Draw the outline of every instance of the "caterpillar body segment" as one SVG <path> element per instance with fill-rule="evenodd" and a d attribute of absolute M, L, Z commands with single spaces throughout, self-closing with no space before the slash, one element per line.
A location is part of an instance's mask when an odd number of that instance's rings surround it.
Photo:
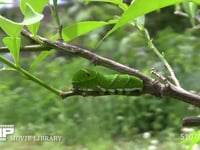
<path fill-rule="evenodd" d="M 102 92 L 107 92 L 114 93 L 119 92 L 124 93 L 128 92 L 127 93 L 131 92 L 135 90 L 142 91 L 143 89 L 143 81 L 137 77 L 128 75 L 127 74 L 123 74 L 105 75 L 100 73 L 89 69 L 83 69 L 81 70 L 80 70 L 76 73 L 75 74 L 72 80 L 73 89 L 93 90 L 98 90 Z"/>

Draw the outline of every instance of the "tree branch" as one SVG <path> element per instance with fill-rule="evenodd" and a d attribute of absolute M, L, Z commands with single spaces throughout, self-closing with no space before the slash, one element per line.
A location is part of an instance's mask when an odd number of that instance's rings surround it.
<path fill-rule="evenodd" d="M 131 92 L 131 89 L 128 93 L 124 91 L 115 91 L 115 93 L 107 91 L 103 92 L 94 90 L 77 90 L 66 92 L 61 93 L 61 96 L 63 99 L 71 96 L 76 96 L 78 95 L 86 97 L 87 96 L 99 96 L 114 95 L 119 95 L 134 96 L 139 96 L 143 94 L 143 91 L 141 91 L 133 89 Z"/>
<path fill-rule="evenodd" d="M 45 83 L 43 80 L 41 80 L 24 69 L 18 66 L 17 66 L 12 62 L 1 56 L 0 57 L 0 61 L 5 63 L 7 65 L 21 73 L 25 76 L 27 77 L 27 79 L 31 80 L 47 89 L 48 90 L 59 96 L 61 92 L 61 91 L 54 88 Z"/>
<path fill-rule="evenodd" d="M 36 52 L 43 51 L 47 51 L 53 48 L 50 47 L 41 45 L 30 45 L 28 46 L 24 46 L 20 48 L 20 51 L 27 52 Z M 0 47 L 0 53 L 5 53 L 10 52 L 8 48 L 9 47 Z"/>
<path fill-rule="evenodd" d="M 169 87 L 164 88 L 163 95 L 167 97 L 176 98 L 174 99 L 180 100 L 193 105 L 199 107 L 200 107 L 200 96 L 187 91 L 184 89 L 171 84 L 170 83 Z"/>
<path fill-rule="evenodd" d="M 200 116 L 194 116 L 190 117 L 187 117 L 183 118 L 182 123 L 183 126 L 186 127 L 200 126 Z"/>
<path fill-rule="evenodd" d="M 123 73 L 136 76 L 143 80 L 144 87 L 143 89 L 143 93 L 141 94 L 149 94 L 153 95 L 157 97 L 166 97 L 175 98 L 178 100 L 180 100 L 193 105 L 200 107 L 200 96 L 189 92 L 183 89 L 172 84 L 166 85 L 165 85 L 146 75 L 140 72 L 139 70 L 131 68 L 107 58 L 100 56 L 89 50 L 72 45 L 63 42 L 57 41 L 52 41 L 48 39 L 41 37 L 38 36 L 38 38 L 43 45 L 49 47 L 54 48 L 58 50 L 78 56 L 85 58 L 92 62 L 96 65 L 100 65 L 114 70 Z M 73 92 L 70 94 L 75 95 L 75 94 L 79 95 L 90 96 L 94 96 L 93 93 L 86 92 L 86 94 Z M 28 32 L 24 30 L 23 29 L 23 34 L 30 38 L 34 37 L 33 36 L 33 35 Z"/>

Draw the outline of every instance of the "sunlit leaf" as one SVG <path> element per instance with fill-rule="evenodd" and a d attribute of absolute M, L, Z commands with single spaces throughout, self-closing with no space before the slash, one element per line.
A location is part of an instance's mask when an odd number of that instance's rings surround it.
<path fill-rule="evenodd" d="M 144 27 L 145 21 L 145 16 L 139 16 L 141 17 L 137 17 L 134 21 L 135 25 L 136 23 L 137 25 L 140 29 Z"/>
<path fill-rule="evenodd" d="M 104 38 L 105 38 L 109 35 L 115 31 L 119 28 L 123 26 L 134 19 L 140 16 L 142 16 L 148 13 L 153 11 L 167 6 L 176 4 L 177 3 L 183 2 L 185 0 L 172 0 L 168 1 L 162 0 L 135 0 L 129 7 L 122 15 L 119 20 L 113 28 L 106 34 Z"/>
<path fill-rule="evenodd" d="M 124 3 L 121 1 L 123 0 L 86 0 L 86 2 L 107 2 L 112 3 L 118 5 L 121 9 L 125 10 L 129 7 Z"/>
<path fill-rule="evenodd" d="M 22 24 L 14 22 L 0 15 L 0 26 L 6 34 L 12 37 L 16 37 L 19 36 L 20 33 L 23 26 Z"/>
<path fill-rule="evenodd" d="M 191 21 L 192 26 L 195 26 L 196 17 L 195 19 L 197 12 L 197 6 L 198 8 L 197 4 L 196 4 L 192 2 L 184 2 L 183 4 L 183 8 L 186 13 L 187 13 L 190 18 L 190 23 Z"/>
<path fill-rule="evenodd" d="M 21 23 L 24 25 L 31 25 L 40 21 L 41 19 L 42 21 L 43 15 L 36 12 L 31 6 L 31 4 L 30 6 L 27 2 L 26 8 L 24 21 Z"/>
<path fill-rule="evenodd" d="M 64 41 L 69 41 L 73 39 L 89 32 L 101 27 L 112 24 L 116 23 L 116 20 L 112 20 L 108 22 L 98 21 L 90 21 L 80 22 L 67 27 L 63 29 L 62 34 Z"/>
<path fill-rule="evenodd" d="M 48 2 L 50 0 L 41 0 L 43 1 L 39 0 L 21 0 L 20 3 L 20 8 L 23 14 L 27 17 L 32 18 L 33 21 L 34 18 L 37 19 L 36 16 L 44 17 L 43 16 L 42 14 L 39 13 L 41 13 Z M 37 21 L 38 22 L 30 25 L 28 25 L 28 28 L 33 35 L 36 35 L 38 31 L 40 24 L 40 23 L 41 22 Z M 27 5 L 31 6 L 29 7 L 31 8 L 27 8 Z M 33 10 L 30 10 L 31 9 Z"/>
<path fill-rule="evenodd" d="M 16 37 L 19 36 L 20 33 L 23 26 L 25 25 L 29 25 L 34 24 L 40 21 L 43 17 L 43 15 L 38 13 L 33 10 L 29 4 L 27 4 L 26 11 L 27 12 L 23 21 L 20 23 L 12 21 L 0 15 L 0 26 L 4 31 L 6 34 L 12 37 Z"/>
<path fill-rule="evenodd" d="M 3 66 L 5 67 L 1 68 L 0 67 L 0 71 L 16 71 L 16 69 L 8 67 Z"/>
<path fill-rule="evenodd" d="M 16 37 L 7 37 L 3 38 L 4 45 L 5 44 L 8 48 L 12 55 L 14 59 L 16 64 L 18 65 L 19 63 L 19 53 L 20 49 L 21 39 Z"/>
<path fill-rule="evenodd" d="M 190 0 L 195 3 L 200 4 L 200 0 Z"/>
<path fill-rule="evenodd" d="M 43 16 L 43 15 L 38 13 L 34 10 L 33 9 L 28 3 L 26 6 L 25 14 L 25 18 L 24 22 L 25 21 L 29 24 L 31 25 L 28 25 L 28 28 L 33 35 L 36 35 L 39 28 L 40 22 L 38 21 L 42 20 Z"/>
<path fill-rule="evenodd" d="M 40 22 L 37 22 L 37 23 L 30 25 L 28 25 L 28 28 L 31 33 L 35 36 L 37 35 L 38 29 L 39 31 Z"/>
<path fill-rule="evenodd" d="M 28 3 L 36 12 L 41 13 L 46 5 L 49 1 L 50 0 L 20 0 L 20 8 L 24 15 L 26 12 L 26 4 Z"/>

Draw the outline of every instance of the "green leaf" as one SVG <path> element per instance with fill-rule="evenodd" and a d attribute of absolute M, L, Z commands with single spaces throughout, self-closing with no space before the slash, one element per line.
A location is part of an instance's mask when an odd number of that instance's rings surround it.
<path fill-rule="evenodd" d="M 200 0 L 190 0 L 195 3 L 200 4 Z"/>
<path fill-rule="evenodd" d="M 196 17 L 195 19 L 197 11 L 197 6 L 198 8 L 197 4 L 196 4 L 192 2 L 184 2 L 183 5 L 183 7 L 186 13 L 189 15 L 191 24 L 193 25 L 191 26 L 195 26 L 195 25 Z"/>
<path fill-rule="evenodd" d="M 20 23 L 15 22 L 8 19 L 0 15 L 0 26 L 4 31 L 6 34 L 12 37 L 18 37 L 21 31 L 23 26 L 26 25 L 31 25 L 36 23 L 40 21 L 43 17 L 43 15 L 38 13 L 33 10 L 29 4 L 28 3 L 26 6 L 26 12 L 24 20 Z"/>
<path fill-rule="evenodd" d="M 36 35 L 38 31 L 40 24 L 40 22 L 38 21 L 42 20 L 43 16 L 43 15 L 38 13 L 27 3 L 25 11 L 25 18 L 24 22 L 30 24 L 29 26 L 28 24 L 28 28 L 33 35 Z"/>
<path fill-rule="evenodd" d="M 112 20 L 108 22 L 98 21 L 90 21 L 80 22 L 67 27 L 62 30 L 62 34 L 64 42 L 65 41 L 69 41 L 73 39 L 89 32 L 101 27 L 112 24 L 116 23 L 116 20 Z"/>
<path fill-rule="evenodd" d="M 5 67 L 1 68 L 0 67 L 0 71 L 16 71 L 16 69 L 8 67 L 3 66 Z"/>
<path fill-rule="evenodd" d="M 6 37 L 4 38 L 3 39 L 4 44 L 5 44 L 8 48 L 12 55 L 14 59 L 16 64 L 18 65 L 19 63 L 19 54 L 20 48 L 21 40 L 20 38 L 12 37 Z"/>
<path fill-rule="evenodd" d="M 0 26 L 6 34 L 12 37 L 16 37 L 19 36 L 19 35 L 21 31 L 23 26 L 22 25 L 22 24 L 14 22 L 0 15 Z"/>
<path fill-rule="evenodd" d="M 137 18 L 136 18 L 133 23 L 134 24 L 136 24 L 140 29 L 144 28 L 145 20 L 145 16 L 141 16 Z"/>
<path fill-rule="evenodd" d="M 142 16 L 148 13 L 153 11 L 167 6 L 176 4 L 177 3 L 183 2 L 185 0 L 171 0 L 167 1 L 163 0 L 136 0 L 128 7 L 130 8 L 126 9 L 116 24 L 105 36 L 102 40 L 104 39 L 119 28 L 121 27 L 140 16 Z"/>
<path fill-rule="evenodd" d="M 43 10 L 45 6 L 48 2 L 49 0 L 21 0 L 20 3 L 20 8 L 22 12 L 27 18 L 31 18 L 32 21 L 39 18 L 39 16 L 40 16 L 42 20 L 43 16 L 44 15 L 40 14 Z M 38 20 L 37 23 L 29 25 L 28 24 L 28 28 L 33 35 L 36 35 L 38 31 L 40 24 L 40 23 Z M 26 6 L 28 5 L 29 7 Z"/>
<path fill-rule="evenodd" d="M 41 19 L 42 21 L 43 15 L 36 12 L 32 7 L 30 7 L 32 6 L 27 3 L 25 12 L 24 16 L 25 15 L 24 21 L 21 23 L 24 25 L 31 25 L 36 23 L 40 21 Z"/>
<path fill-rule="evenodd" d="M 20 0 L 20 8 L 23 14 L 25 15 L 26 11 L 26 4 L 28 3 L 37 13 L 41 13 L 46 5 L 49 1 L 50 0 Z"/>
<path fill-rule="evenodd" d="M 42 60 L 43 60 L 49 55 L 55 52 L 53 51 L 44 51 L 40 53 L 40 54 L 36 59 L 31 65 L 31 68 L 37 67 L 40 63 Z"/>
<path fill-rule="evenodd" d="M 112 3 L 118 5 L 121 9 L 125 11 L 128 7 L 125 3 L 122 2 L 122 0 L 86 0 L 86 2 L 107 2 Z"/>
<path fill-rule="evenodd" d="M 36 37 L 38 31 L 40 26 L 40 22 L 30 25 L 28 25 L 28 28 L 31 33 Z"/>

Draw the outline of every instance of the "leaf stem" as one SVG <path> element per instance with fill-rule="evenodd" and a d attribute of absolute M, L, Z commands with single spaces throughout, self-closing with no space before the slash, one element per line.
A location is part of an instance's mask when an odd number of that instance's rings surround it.
<path fill-rule="evenodd" d="M 48 90 L 59 96 L 61 95 L 61 91 L 58 90 L 50 86 L 43 81 L 38 78 L 21 67 L 19 66 L 17 66 L 13 63 L 5 58 L 1 56 L 0 57 L 0 61 L 4 62 L 4 63 L 18 71 L 24 75 L 29 79 L 38 84 L 42 86 Z"/>
<path fill-rule="evenodd" d="M 151 38 L 150 37 L 148 30 L 143 26 L 138 26 L 136 23 L 136 26 L 143 34 L 144 35 L 148 45 L 151 50 L 153 50 L 153 51 L 163 63 L 166 67 L 168 70 L 170 74 L 172 79 L 177 87 L 181 87 L 181 86 L 172 68 L 168 62 L 164 57 L 164 55 L 159 52 L 159 51 L 153 43 Z"/>
<path fill-rule="evenodd" d="M 56 18 L 57 25 L 60 26 L 61 24 L 60 23 L 59 14 L 58 16 L 58 11 L 57 0 L 53 0 L 54 8 L 54 14 Z"/>
<path fill-rule="evenodd" d="M 52 48 L 48 46 L 38 45 L 30 45 L 26 46 L 20 47 L 20 52 L 34 52 L 47 51 L 52 49 Z M 0 53 L 6 53 L 10 52 L 8 48 L 9 47 L 0 47 Z"/>
<path fill-rule="evenodd" d="M 61 25 L 58 13 L 58 7 L 57 0 L 53 0 L 54 8 L 54 13 L 58 27 L 59 40 L 62 40 L 62 25 Z"/>

